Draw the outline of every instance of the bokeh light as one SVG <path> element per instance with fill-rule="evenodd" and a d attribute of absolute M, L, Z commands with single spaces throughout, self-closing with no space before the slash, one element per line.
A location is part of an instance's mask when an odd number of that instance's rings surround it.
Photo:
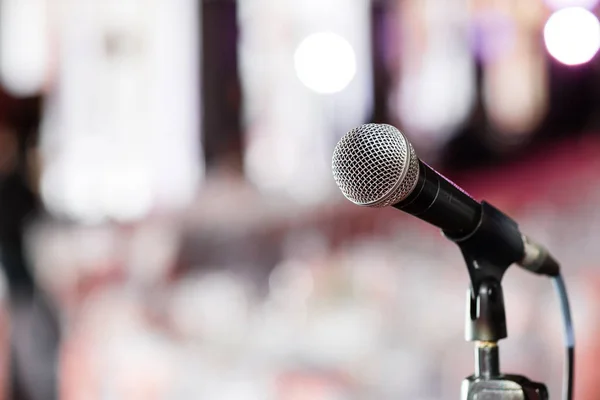
<path fill-rule="evenodd" d="M 577 65 L 585 63 L 592 59 L 600 47 L 600 24 L 596 16 L 586 9 L 579 7 L 571 7 L 557 11 L 551 15 L 544 28 L 544 39 L 548 52 L 556 59 L 560 62 L 566 65 Z"/>
<path fill-rule="evenodd" d="M 33 96 L 41 90 L 45 83 L 50 65 L 50 56 L 47 29 L 47 3 L 42 0 L 1 0 L 0 5 L 0 83 L 10 93 L 18 97 Z"/>
<path fill-rule="evenodd" d="M 316 92 L 325 94 L 341 92 L 351 82 L 356 73 L 356 61 L 355 52 L 347 40 L 337 34 L 328 32 L 319 32 L 306 37 L 299 45 L 294 56 L 294 63 L 297 76 L 304 85 Z"/>

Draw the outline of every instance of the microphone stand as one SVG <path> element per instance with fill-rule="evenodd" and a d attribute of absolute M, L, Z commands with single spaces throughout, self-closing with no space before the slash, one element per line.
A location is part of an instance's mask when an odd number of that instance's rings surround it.
<path fill-rule="evenodd" d="M 482 209 L 480 221 L 476 229 L 467 236 L 457 237 L 445 232 L 446 237 L 455 242 L 461 250 L 465 259 L 471 280 L 471 287 L 467 294 L 465 340 L 475 342 L 475 373 L 463 380 L 461 388 L 461 400 L 548 400 L 548 392 L 546 386 L 519 375 L 501 374 L 500 369 L 498 341 L 507 337 L 505 309 L 501 281 L 503 274 L 510 265 L 518 261 L 523 253 L 523 243 L 515 222 L 488 203 L 482 201 Z"/>
<path fill-rule="evenodd" d="M 498 341 L 507 337 L 504 303 L 501 283 L 490 278 L 479 285 L 479 292 L 475 294 L 470 289 L 467 296 L 466 340 L 475 342 L 475 373 L 463 380 L 461 388 L 461 400 L 476 400 L 480 399 L 493 400 L 548 400 L 548 394 L 546 386 L 541 383 L 534 382 L 523 376 L 500 373 L 500 367 Z"/>

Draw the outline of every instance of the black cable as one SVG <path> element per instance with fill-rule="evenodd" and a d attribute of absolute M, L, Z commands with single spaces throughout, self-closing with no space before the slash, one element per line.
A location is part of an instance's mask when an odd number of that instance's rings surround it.
<path fill-rule="evenodd" d="M 552 279 L 559 298 L 564 328 L 566 355 L 563 380 L 563 400 L 572 400 L 574 381 L 574 356 L 575 338 L 566 288 L 564 281 L 561 275 L 558 275 Z"/>

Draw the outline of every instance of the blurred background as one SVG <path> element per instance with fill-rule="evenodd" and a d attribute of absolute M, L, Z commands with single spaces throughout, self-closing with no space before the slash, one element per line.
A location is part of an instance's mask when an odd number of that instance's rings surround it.
<path fill-rule="evenodd" d="M 330 169 L 332 149 L 346 131 L 365 122 L 391 123 L 404 131 L 420 156 L 479 199 L 486 199 L 518 220 L 522 230 L 548 246 L 562 263 L 571 298 L 577 336 L 576 400 L 596 399 L 600 384 L 596 361 L 600 355 L 600 105 L 600 25 L 598 0 L 49 0 L 0 0 L 0 261 L 3 271 L 0 322 L 0 390 L 3 399 L 168 399 L 257 400 L 458 399 L 461 379 L 474 372 L 472 344 L 464 341 L 465 294 L 470 282 L 459 250 L 430 225 L 392 209 L 362 209 L 345 200 L 334 183 Z M 501 369 L 547 383 L 552 399 L 560 396 L 563 354 L 560 312 L 549 280 L 512 268 L 504 279 L 509 338 L 501 342 Z"/>

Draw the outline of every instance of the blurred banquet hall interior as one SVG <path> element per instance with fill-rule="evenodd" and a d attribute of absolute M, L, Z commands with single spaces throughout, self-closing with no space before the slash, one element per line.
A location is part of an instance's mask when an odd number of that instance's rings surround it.
<path fill-rule="evenodd" d="M 199 399 L 222 400 L 442 400 L 459 398 L 461 380 L 473 373 L 473 345 L 464 339 L 465 295 L 470 281 L 459 250 L 434 227 L 389 207 L 377 210 L 353 205 L 342 196 L 331 175 L 331 155 L 338 140 L 350 129 L 371 121 L 401 128 L 421 158 L 480 200 L 486 199 L 518 221 L 521 229 L 544 243 L 561 262 L 570 293 L 577 343 L 575 400 L 597 400 L 600 382 L 595 362 L 600 356 L 600 107 L 600 5 L 598 0 L 77 0 L 0 0 L 0 263 L 3 272 L 0 287 L 0 400 L 160 400 Z M 509 336 L 501 342 L 502 371 L 522 374 L 547 385 L 552 399 L 560 397 L 564 353 L 560 309 L 550 281 L 511 267 L 503 280 Z"/>

